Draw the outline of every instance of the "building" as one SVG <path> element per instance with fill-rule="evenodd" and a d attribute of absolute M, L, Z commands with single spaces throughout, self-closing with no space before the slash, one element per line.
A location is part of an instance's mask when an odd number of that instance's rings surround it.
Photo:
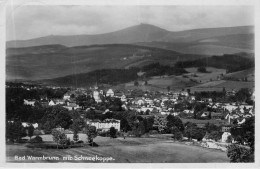
<path fill-rule="evenodd" d="M 123 94 L 120 99 L 121 99 L 122 102 L 126 102 L 127 100 L 125 95 Z"/>
<path fill-rule="evenodd" d="M 223 118 L 223 117 L 222 113 L 218 113 L 212 112 L 211 115 L 211 119 L 219 119 Z"/>
<path fill-rule="evenodd" d="M 221 141 L 223 142 L 227 142 L 228 138 L 228 136 L 232 136 L 231 135 L 229 132 L 225 132 L 222 134 L 222 138 Z"/>
<path fill-rule="evenodd" d="M 112 119 L 106 119 L 102 121 L 98 120 L 93 120 L 87 121 L 87 125 L 88 124 L 92 126 L 95 126 L 97 130 L 108 131 L 109 131 L 111 127 L 113 127 L 118 131 L 120 131 L 120 120 Z"/>
<path fill-rule="evenodd" d="M 31 100 L 27 99 L 29 100 L 25 99 L 24 100 L 24 105 L 29 105 L 34 106 L 36 101 L 37 100 Z"/>
<path fill-rule="evenodd" d="M 100 98 L 100 94 L 96 89 L 93 93 L 93 97 L 97 103 L 102 102 L 102 100 Z"/>
<path fill-rule="evenodd" d="M 230 132 L 231 126 L 225 125 L 223 126 L 222 127 L 222 132 Z"/>
<path fill-rule="evenodd" d="M 35 129 L 38 128 L 38 123 L 33 123 L 33 124 L 26 122 L 22 122 L 22 126 L 25 127 L 29 127 L 31 124 Z"/>
<path fill-rule="evenodd" d="M 52 100 L 49 102 L 49 106 L 61 105 L 65 104 L 65 101 L 61 99 L 55 99 L 57 100 Z"/>
<path fill-rule="evenodd" d="M 64 100 L 70 100 L 70 96 L 67 92 L 63 97 Z"/>
<path fill-rule="evenodd" d="M 82 108 L 81 107 L 75 103 L 73 103 L 67 102 L 67 105 L 66 106 L 62 106 L 65 108 L 69 110 L 74 110 Z"/>
<path fill-rule="evenodd" d="M 114 93 L 112 89 L 109 89 L 106 94 L 107 97 L 111 96 L 109 97 L 114 97 Z"/>

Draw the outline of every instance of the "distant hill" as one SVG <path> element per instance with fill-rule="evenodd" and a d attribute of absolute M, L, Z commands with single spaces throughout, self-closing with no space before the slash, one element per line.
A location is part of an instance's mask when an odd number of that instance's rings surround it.
<path fill-rule="evenodd" d="M 200 67 L 213 67 L 221 69 L 226 69 L 227 73 L 231 73 L 233 72 L 240 71 L 252 68 L 254 68 L 255 64 L 254 60 L 251 59 L 246 57 L 234 54 L 224 54 L 226 55 L 218 56 L 214 56 L 206 58 L 204 58 L 188 61 L 180 61 L 175 64 L 175 66 L 181 68 Z"/>
<path fill-rule="evenodd" d="M 146 47 L 124 44 L 112 44 L 108 45 L 96 45 L 88 46 L 68 47 L 60 45 L 54 45 L 38 46 L 23 48 L 7 48 L 6 67 L 6 72 L 7 80 L 17 79 L 32 80 L 36 80 L 53 78 L 64 77 L 62 76 L 85 73 L 99 69 L 109 69 L 136 67 L 156 62 L 158 62 L 162 64 L 173 65 L 178 61 L 192 60 L 204 57 L 206 56 L 201 55 L 184 54 L 169 50 L 168 50 L 151 47 Z"/>
<path fill-rule="evenodd" d="M 81 35 L 61 36 L 55 35 L 38 38 L 27 40 L 21 40 L 11 41 L 7 42 L 7 47 L 23 47 L 36 46 L 53 44 L 57 44 L 64 45 L 69 47 L 76 46 L 81 46 L 97 44 L 126 44 L 138 42 L 145 42 L 154 41 L 163 37 L 170 33 L 169 31 L 160 28 L 152 25 L 146 24 L 142 24 L 138 25 L 127 28 L 117 31 L 109 33 L 93 35 Z"/>
<path fill-rule="evenodd" d="M 198 29 L 175 32 L 170 31 L 148 24 L 141 24 L 117 31 L 108 33 L 93 35 L 79 35 L 61 36 L 55 35 L 38 38 L 27 40 L 8 41 L 6 44 L 8 48 L 13 47 L 18 48 L 23 47 L 58 44 L 69 47 L 76 46 L 82 46 L 98 44 L 136 44 L 144 46 L 148 46 L 172 50 L 183 53 L 202 54 L 210 55 L 217 54 L 228 54 L 242 52 L 254 52 L 254 26 L 248 26 L 228 27 L 220 28 L 212 28 Z"/>
<path fill-rule="evenodd" d="M 244 30 L 243 34 L 230 34 L 218 36 L 214 36 L 210 34 L 207 36 L 203 35 L 200 39 L 198 36 L 194 37 L 195 41 L 189 40 L 180 39 L 180 42 L 177 41 L 171 42 L 156 41 L 152 42 L 140 42 L 136 43 L 137 45 L 146 46 L 157 47 L 165 49 L 172 50 L 183 53 L 201 54 L 206 55 L 214 55 L 231 54 L 243 52 L 250 53 L 254 53 L 254 34 L 249 31 Z"/>
<path fill-rule="evenodd" d="M 132 81 L 141 80 L 147 79 L 154 76 L 176 75 L 180 75 L 188 72 L 184 70 L 186 69 L 180 69 L 173 67 L 175 66 L 162 65 L 159 63 L 153 63 L 148 65 L 137 67 L 133 67 L 126 69 L 105 69 L 97 70 L 86 73 L 75 74 L 57 78 L 51 79 L 45 79 L 38 81 L 40 82 L 54 85 L 72 87 L 86 87 L 94 85 L 97 83 L 100 85 L 113 85 L 113 86 L 130 82 Z M 137 72 L 144 72 L 143 76 L 139 76 Z"/>

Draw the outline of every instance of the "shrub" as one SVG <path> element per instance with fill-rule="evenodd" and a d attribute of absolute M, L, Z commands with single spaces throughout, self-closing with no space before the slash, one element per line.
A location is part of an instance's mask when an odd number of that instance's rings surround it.
<path fill-rule="evenodd" d="M 73 136 L 73 140 L 76 141 L 80 140 L 79 139 L 79 138 L 78 134 L 74 132 Z"/>
<path fill-rule="evenodd" d="M 114 138 L 118 137 L 116 136 L 117 132 L 116 129 L 113 127 L 111 127 L 110 130 L 110 137 Z"/>
<path fill-rule="evenodd" d="M 38 129 L 34 130 L 34 135 L 41 135 L 43 133 L 39 130 Z"/>
<path fill-rule="evenodd" d="M 196 70 L 199 72 L 204 73 L 208 73 L 208 72 L 205 67 L 200 67 Z"/>
<path fill-rule="evenodd" d="M 156 130 L 151 130 L 150 129 L 149 134 L 158 134 L 158 131 Z"/>
<path fill-rule="evenodd" d="M 42 143 L 43 141 L 41 137 L 40 136 L 36 136 L 36 137 L 31 139 L 29 142 L 32 143 Z"/>
<path fill-rule="evenodd" d="M 227 147 L 227 155 L 229 159 L 230 157 L 230 162 L 238 163 L 239 162 L 254 162 L 254 155 L 250 150 L 250 148 L 243 147 L 236 144 L 232 144 Z"/>
<path fill-rule="evenodd" d="M 80 140 L 75 143 L 85 143 L 81 140 Z"/>
<path fill-rule="evenodd" d="M 180 132 L 175 132 L 174 135 L 174 139 L 175 139 L 179 141 L 181 141 L 183 138 L 183 134 L 179 131 Z"/>
<path fill-rule="evenodd" d="M 232 143 L 233 138 L 232 137 L 230 134 L 227 138 L 226 142 L 228 143 Z"/>

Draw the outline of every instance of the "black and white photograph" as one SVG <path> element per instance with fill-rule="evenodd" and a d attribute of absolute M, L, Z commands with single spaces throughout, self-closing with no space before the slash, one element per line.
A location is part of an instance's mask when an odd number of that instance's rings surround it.
<path fill-rule="evenodd" d="M 42 2 L 9 3 L 5 6 L 5 44 L 3 57 L 5 58 L 4 89 L 3 103 L 5 108 L 1 122 L 5 131 L 4 142 L 6 163 L 120 163 L 159 163 L 164 164 L 187 163 L 247 163 L 254 164 L 260 161 L 256 159 L 255 123 L 256 101 L 255 86 L 255 38 L 256 9 L 254 3 L 225 5 L 195 4 L 138 4 L 124 5 L 123 3 L 113 4 L 58 4 L 53 5 Z"/>

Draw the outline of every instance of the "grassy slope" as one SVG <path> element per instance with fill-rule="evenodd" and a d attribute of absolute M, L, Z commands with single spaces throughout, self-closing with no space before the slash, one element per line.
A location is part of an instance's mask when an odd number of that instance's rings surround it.
<path fill-rule="evenodd" d="M 253 68 L 251 68 L 246 70 L 230 73 L 226 74 L 225 77 L 228 77 L 240 79 L 246 77 L 247 77 L 247 80 L 250 81 L 254 81 L 255 79 L 255 69 Z"/>

